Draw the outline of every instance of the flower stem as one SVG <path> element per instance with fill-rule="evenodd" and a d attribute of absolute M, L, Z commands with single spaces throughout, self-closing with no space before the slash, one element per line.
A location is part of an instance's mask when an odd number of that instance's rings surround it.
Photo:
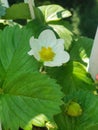
<path fill-rule="evenodd" d="M 46 74 L 46 67 L 43 65 L 42 65 L 39 70 L 40 73 Z"/>
<path fill-rule="evenodd" d="M 1 123 L 0 121 L 0 130 L 2 130 Z"/>
<path fill-rule="evenodd" d="M 34 9 L 33 6 L 35 6 L 34 1 L 35 0 L 31 1 L 33 0 L 28 0 L 29 9 L 30 9 L 31 18 L 34 19 L 35 19 Z"/>

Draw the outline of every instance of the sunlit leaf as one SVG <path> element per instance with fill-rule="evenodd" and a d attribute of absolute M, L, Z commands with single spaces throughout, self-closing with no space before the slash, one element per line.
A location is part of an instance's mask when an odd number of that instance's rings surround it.
<path fill-rule="evenodd" d="M 40 6 L 39 8 L 42 12 L 45 18 L 45 20 L 46 22 L 55 21 L 61 20 L 62 18 L 66 18 L 70 16 L 71 16 L 71 12 L 65 9 L 59 5 L 52 4 L 54 5 L 45 5 L 47 6 L 43 5 L 45 6 Z"/>
<path fill-rule="evenodd" d="M 51 77 L 56 79 L 59 84 L 63 87 L 63 92 L 65 92 L 65 94 L 69 94 L 70 93 L 81 89 L 86 90 L 87 90 L 91 91 L 95 89 L 94 85 L 93 87 L 93 82 L 90 76 L 86 71 L 83 65 L 78 62 L 70 62 L 64 66 L 57 68 L 57 67 L 52 70 L 50 69 L 52 68 L 49 68 L 47 69 L 48 73 Z"/>
<path fill-rule="evenodd" d="M 93 44 L 93 39 L 92 39 L 85 37 L 80 37 L 75 41 L 74 41 L 72 45 L 73 45 L 71 51 L 70 50 L 71 59 L 77 61 L 78 61 L 84 64 L 84 65 L 88 65 L 87 64 L 89 60 L 90 55 L 92 46 Z"/>
<path fill-rule="evenodd" d="M 66 50 L 70 50 L 69 49 L 72 43 L 73 38 L 72 40 L 73 33 L 69 30 L 71 30 L 71 27 L 67 22 L 61 21 L 58 22 L 54 23 L 56 22 L 52 22 L 48 24 L 48 25 L 54 29 L 56 31 L 60 38 L 64 39 L 65 43 L 64 44 Z"/>

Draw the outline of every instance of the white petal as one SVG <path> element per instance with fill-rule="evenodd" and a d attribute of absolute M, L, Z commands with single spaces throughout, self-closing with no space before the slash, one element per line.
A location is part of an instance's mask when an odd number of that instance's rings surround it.
<path fill-rule="evenodd" d="M 64 39 L 57 39 L 57 44 L 63 44 L 64 46 Z"/>
<path fill-rule="evenodd" d="M 38 49 L 39 47 L 39 43 L 38 39 L 34 39 L 33 35 L 32 38 L 31 36 L 29 43 L 30 41 L 30 47 L 33 48 L 36 46 Z"/>
<path fill-rule="evenodd" d="M 52 48 L 55 54 L 55 56 L 53 60 L 54 61 L 49 61 L 44 63 L 45 66 L 50 66 L 51 67 L 56 66 L 60 66 L 64 63 L 68 62 L 70 58 L 69 54 L 65 51 L 64 50 L 64 40 L 62 39 L 57 39 L 56 45 Z"/>
<path fill-rule="evenodd" d="M 34 53 L 32 50 L 32 48 L 28 53 L 29 55 L 33 55 Z"/>
<path fill-rule="evenodd" d="M 54 62 L 58 62 L 65 63 L 69 61 L 70 57 L 69 53 L 65 51 L 61 51 L 63 52 L 59 52 L 56 56 L 55 55 Z"/>
<path fill-rule="evenodd" d="M 30 42 L 30 46 L 32 49 L 34 39 L 33 35 L 30 39 L 29 44 Z"/>
<path fill-rule="evenodd" d="M 32 49 L 28 52 L 29 55 L 33 55 L 38 61 L 40 60 L 39 53 L 35 51 Z"/>
<path fill-rule="evenodd" d="M 34 53 L 34 56 L 39 62 L 40 58 L 39 53 Z"/>
<path fill-rule="evenodd" d="M 60 63 L 56 64 L 58 63 L 50 62 L 44 62 L 44 66 L 54 67 L 57 66 L 61 66 L 63 64 Z"/>
<path fill-rule="evenodd" d="M 31 37 L 30 40 L 30 45 L 31 49 L 28 53 L 29 55 L 33 55 L 38 61 L 40 59 L 39 55 L 39 51 L 41 47 L 39 43 L 38 39 L 34 39 L 34 37 Z"/>
<path fill-rule="evenodd" d="M 63 51 L 61 52 L 59 52 L 55 57 L 53 61 L 45 62 L 44 65 L 47 66 L 53 67 L 54 66 L 60 66 L 64 63 L 68 62 L 70 58 L 69 54 L 67 52 Z"/>
<path fill-rule="evenodd" d="M 56 51 L 57 52 L 61 50 L 63 51 L 64 49 L 64 40 L 62 39 L 57 39 L 56 45 L 53 47 L 54 53 Z"/>
<path fill-rule="evenodd" d="M 56 43 L 56 37 L 53 31 L 48 29 L 46 30 L 45 30 L 42 32 L 41 33 L 39 36 L 38 40 L 39 40 L 41 45 L 47 47 L 51 46 L 49 47 L 51 47 L 55 45 Z"/>

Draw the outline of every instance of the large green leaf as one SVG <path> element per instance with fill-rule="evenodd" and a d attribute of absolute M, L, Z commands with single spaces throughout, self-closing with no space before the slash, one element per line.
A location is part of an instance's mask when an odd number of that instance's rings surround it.
<path fill-rule="evenodd" d="M 73 45 L 71 51 L 70 50 L 71 59 L 77 61 L 78 61 L 84 64 L 85 65 L 87 65 L 90 55 L 92 46 L 93 44 L 93 40 L 89 38 L 85 37 L 79 37 L 78 39 L 74 41 L 72 45 Z"/>
<path fill-rule="evenodd" d="M 51 79 L 47 76 L 41 73 L 39 73 L 39 65 L 36 60 L 32 57 L 31 57 L 26 53 L 30 50 L 29 43 L 29 39 L 32 35 L 36 34 L 37 29 L 39 29 L 39 25 L 33 28 L 35 29 L 30 29 L 26 27 L 22 29 L 21 30 L 18 26 L 10 27 L 6 27 L 3 32 L 2 30 L 0 33 L 0 119 L 2 126 L 4 130 L 8 130 L 9 128 L 12 130 L 17 130 L 19 126 L 24 128 L 26 124 L 33 118 L 39 115 L 39 114 L 43 114 L 50 120 L 52 120 L 53 115 L 57 114 L 60 110 L 59 105 L 63 104 L 62 103 L 61 99 L 63 96 L 62 92 L 59 90 L 61 89 L 59 85 L 57 85 L 55 81 Z"/>
<path fill-rule="evenodd" d="M 65 109 L 67 108 L 64 106 L 61 114 L 57 115 L 55 119 L 58 125 L 59 129 L 60 130 L 93 130 L 91 129 L 97 130 L 98 128 L 98 107 L 97 109 L 98 103 L 98 97 L 89 92 L 85 91 L 80 91 L 73 93 L 65 97 L 64 101 L 66 105 L 69 101 L 74 101 L 80 104 L 80 105 L 82 109 L 82 115 L 76 117 L 68 116 Z"/>
<path fill-rule="evenodd" d="M 5 28 L 3 32 L 1 33 L 0 38 L 0 61 L 5 71 L 10 71 L 11 74 L 11 69 L 13 74 L 14 72 L 14 71 L 18 73 L 18 72 L 22 71 L 24 72 L 29 71 L 33 71 L 33 69 L 38 68 L 35 60 L 33 62 L 32 58 L 30 58 L 27 54 L 27 53 L 29 50 L 30 49 L 29 44 L 29 39 L 32 34 L 32 32 L 19 29 L 19 27 L 17 26 L 13 27 L 9 27 Z M 31 64 L 32 65 L 31 66 L 27 66 L 29 65 Z M 34 65 L 33 67 L 32 64 Z"/>
<path fill-rule="evenodd" d="M 62 20 L 60 19 L 65 18 L 71 16 L 71 15 L 70 11 L 69 11 L 58 5 L 52 4 L 54 5 L 45 5 L 47 6 L 43 5 L 45 6 L 40 6 L 39 8 L 42 12 L 45 18 L 46 23 L 47 22 L 54 21 Z"/>
<path fill-rule="evenodd" d="M 0 97 L 1 104 L 0 105 L 2 109 L 0 110 L 0 114 L 2 125 L 5 129 L 11 128 L 12 129 L 17 130 L 19 126 L 24 127 L 27 123 L 29 121 L 33 118 L 40 114 L 44 114 L 47 118 L 51 119 L 53 115 L 58 113 L 60 111 L 59 106 L 61 103 L 61 102 L 60 98 L 62 97 L 62 93 L 60 91 L 60 87 L 52 80 L 45 76 L 38 73 L 27 73 L 25 74 L 15 75 L 11 74 L 7 76 L 5 81 L 2 87 L 3 91 Z M 12 120 L 14 121 L 11 121 Z"/>
<path fill-rule="evenodd" d="M 59 84 L 63 87 L 63 92 L 65 92 L 65 94 L 68 94 L 75 91 L 80 90 L 78 89 L 88 90 L 90 91 L 95 89 L 94 85 L 93 87 L 93 82 L 90 76 L 86 71 L 83 65 L 78 62 L 69 62 L 69 63 L 63 66 L 58 68 L 59 67 L 55 67 L 53 70 L 50 68 L 47 69 L 48 74 L 53 78 L 55 78 Z"/>

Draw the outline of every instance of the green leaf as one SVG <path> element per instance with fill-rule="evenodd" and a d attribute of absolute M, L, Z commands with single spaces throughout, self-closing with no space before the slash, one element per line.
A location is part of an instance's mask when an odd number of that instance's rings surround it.
<path fill-rule="evenodd" d="M 94 124 L 94 125 L 87 128 L 87 130 L 98 130 L 98 123 L 96 124 Z"/>
<path fill-rule="evenodd" d="M 55 69 L 48 68 L 47 71 L 49 75 L 53 78 L 57 80 L 57 81 L 63 88 L 63 92 L 66 94 L 70 94 L 68 93 L 74 92 L 81 89 L 91 91 L 95 89 L 94 85 L 93 87 L 93 82 L 90 76 L 86 71 L 83 65 L 78 62 L 69 62 L 69 63 L 63 66 L 58 68 L 58 67 L 53 68 Z"/>
<path fill-rule="evenodd" d="M 71 28 L 69 23 L 64 21 L 59 21 L 57 22 L 52 22 L 48 24 L 48 25 L 54 29 L 59 36 L 60 38 L 64 39 L 65 43 L 64 44 L 66 50 L 69 50 L 70 47 L 73 39 L 72 40 L 73 34 L 70 30 Z"/>
<path fill-rule="evenodd" d="M 17 73 L 21 71 L 22 72 L 33 71 L 34 68 L 36 70 L 38 67 L 35 60 L 33 62 L 33 59 L 28 56 L 27 53 L 29 50 L 30 49 L 29 44 L 29 38 L 30 38 L 32 34 L 33 33 L 29 31 L 31 30 L 22 30 L 18 28 L 20 27 L 16 26 L 15 27 L 11 28 L 13 27 L 6 27 L 2 33 L 1 35 L 0 44 L 0 60 L 2 64 L 5 71 L 10 71 L 11 74 L 11 69 L 13 73 L 16 72 L 17 72 Z M 30 66 L 27 65 L 29 64 Z M 33 67 L 32 65 L 33 63 Z"/>
<path fill-rule="evenodd" d="M 36 19 L 38 19 L 41 24 L 45 24 L 45 20 L 42 12 L 38 7 L 32 7 L 34 8 L 34 12 Z"/>
<path fill-rule="evenodd" d="M 66 18 L 70 16 L 71 16 L 71 15 L 70 11 L 69 11 L 58 5 L 54 4 L 52 5 L 40 6 L 39 8 L 42 12 L 45 18 L 46 23 L 47 22 L 54 21 L 62 20 L 60 19 Z"/>
<path fill-rule="evenodd" d="M 33 127 L 36 127 L 37 130 L 38 128 L 41 129 L 39 128 L 43 129 L 47 130 L 45 129 L 50 130 L 57 130 L 57 126 L 55 122 L 52 122 L 48 121 L 47 117 L 45 115 L 41 114 L 35 117 L 35 118 L 31 120 L 25 128 L 24 130 L 32 130 L 32 126 L 34 130 L 35 128 Z"/>
<path fill-rule="evenodd" d="M 93 40 L 89 38 L 85 37 L 79 37 L 78 39 L 74 41 L 72 45 L 73 45 L 71 51 L 70 50 L 71 60 L 73 60 L 78 61 L 84 64 L 85 65 L 89 64 L 88 63 L 88 61 L 90 56 L 91 50 L 93 44 Z"/>
<path fill-rule="evenodd" d="M 37 29 L 39 29 L 39 28 L 38 24 L 33 30 L 26 27 L 22 28 L 22 29 L 17 26 L 11 27 L 7 27 L 2 31 L 0 33 L 0 85 L 0 119 L 2 126 L 4 130 L 10 129 L 12 130 L 16 130 L 20 127 L 24 128 L 27 123 L 32 119 L 41 114 L 45 115 L 49 120 L 52 120 L 53 116 L 61 111 L 59 107 L 62 103 L 61 99 L 63 96 L 60 86 L 56 84 L 55 80 L 51 79 L 47 76 L 41 73 L 39 73 L 39 64 L 34 58 L 29 56 L 27 53 L 30 49 L 29 44 L 29 40 L 32 35 L 32 34 L 36 34 Z"/>
<path fill-rule="evenodd" d="M 8 75 L 2 87 L 3 91 L 3 93 L 0 97 L 1 97 L 1 103 L 0 105 L 2 108 L 0 112 L 2 124 L 5 129 L 9 129 L 8 128 L 16 130 L 19 126 L 19 125 L 23 128 L 31 119 L 42 113 L 43 114 L 48 118 L 51 119 L 53 115 L 58 113 L 59 111 L 60 113 L 59 105 L 61 105 L 61 101 L 60 98 L 62 97 L 62 93 L 60 92 L 60 88 L 55 82 L 44 75 L 38 74 L 40 73 L 34 72 L 36 73 L 29 73 L 17 75 Z M 13 120 L 11 123 L 10 120 Z"/>
<path fill-rule="evenodd" d="M 0 1 L 0 17 L 4 15 L 5 15 L 6 11 L 6 9 L 2 4 Z"/>
<path fill-rule="evenodd" d="M 9 8 L 7 8 L 6 13 L 2 18 L 7 19 L 31 19 L 30 13 L 29 9 L 28 4 L 24 3 L 18 3 L 20 4 L 15 4 L 13 5 Z"/>
<path fill-rule="evenodd" d="M 64 103 L 65 101 L 65 106 L 63 106 L 62 111 L 62 113 L 56 116 L 55 119 L 56 122 L 59 128 L 59 130 L 66 130 L 64 129 L 69 130 L 92 130 L 94 128 L 95 128 L 94 130 L 97 130 L 96 127 L 98 128 L 98 108 L 97 110 L 98 102 L 98 97 L 87 91 L 80 91 L 73 93 L 67 96 L 65 96 Z M 82 115 L 78 116 L 79 117 L 74 117 L 68 116 L 65 109 L 66 109 L 66 104 L 70 101 L 75 101 L 79 103 L 82 109 L 83 110 Z M 90 129 L 91 127 L 92 129 Z"/>
<path fill-rule="evenodd" d="M 0 59 L 0 88 L 4 80 L 5 74 L 6 73 L 1 61 Z M 0 31 L 0 40 L 2 36 L 2 31 Z M 0 47 L 1 48 L 1 45 Z M 1 49 L 0 50 L 1 52 Z"/>

